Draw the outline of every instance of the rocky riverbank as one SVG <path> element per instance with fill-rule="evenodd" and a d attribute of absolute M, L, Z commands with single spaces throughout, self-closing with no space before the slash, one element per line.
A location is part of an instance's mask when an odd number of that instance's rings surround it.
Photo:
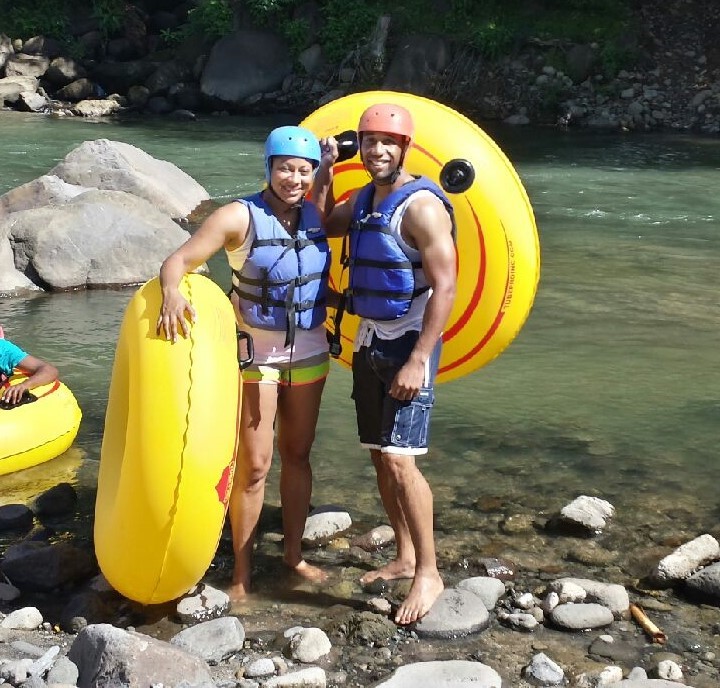
<path fill-rule="evenodd" d="M 89 54 L 82 62 L 67 56 L 59 42 L 40 36 L 24 41 L 0 35 L 0 106 L 61 116 L 164 115 L 192 119 L 202 113 L 292 113 L 301 118 L 326 102 L 351 92 L 379 88 L 406 91 L 431 97 L 452 106 L 478 122 L 501 121 L 515 126 L 526 124 L 618 130 L 678 130 L 711 135 L 720 133 L 720 57 L 716 37 L 720 21 L 720 7 L 698 0 L 651 2 L 639 2 L 627 31 L 623 69 L 611 69 L 603 58 L 603 45 L 529 38 L 511 54 L 492 62 L 453 44 L 450 37 L 411 35 L 391 49 L 387 45 L 388 26 L 379 23 L 371 45 L 352 51 L 340 65 L 327 63 L 317 42 L 310 46 L 294 61 L 282 39 L 267 30 L 243 29 L 212 44 L 197 42 L 170 50 L 161 40 L 162 29 L 183 20 L 181 16 L 128 16 L 125 35 L 106 42 L 89 17 L 71 28 L 76 40 Z M 317 8 L 309 2 L 304 9 L 309 27 L 318 25 Z"/>
<path fill-rule="evenodd" d="M 79 498 L 70 484 L 61 484 L 22 504 L 0 506 L 0 528 L 5 546 L 0 569 L 7 582 L 0 585 L 0 678 L 10 685 L 37 688 L 44 686 L 201 686 L 205 688 L 250 688 L 277 686 L 339 686 L 477 685 L 489 688 L 543 686 L 655 688 L 676 686 L 715 687 L 720 681 L 720 544 L 708 533 L 682 543 L 668 544 L 641 579 L 623 579 L 621 561 L 627 554 L 614 528 L 614 506 L 596 497 L 579 497 L 551 515 L 505 517 L 500 529 L 515 542 L 515 556 L 467 547 L 451 550 L 446 536 L 439 535 L 440 564 L 447 590 L 426 617 L 411 629 L 392 624 L 390 612 L 407 590 L 407 581 L 362 589 L 358 582 L 362 573 L 393 555 L 392 531 L 386 526 L 370 527 L 338 507 L 318 509 L 308 519 L 304 536 L 307 558 L 328 570 L 331 579 L 320 588 L 296 579 L 282 569 L 279 512 L 266 505 L 256 556 L 254 598 L 233 607 L 221 589 L 228 583 L 231 554 L 229 532 L 224 534 L 217 554 L 200 587 L 178 601 L 145 607 L 116 594 L 98 572 L 92 549 L 92 503 Z M 558 558 L 558 551 L 568 547 L 573 554 Z"/>

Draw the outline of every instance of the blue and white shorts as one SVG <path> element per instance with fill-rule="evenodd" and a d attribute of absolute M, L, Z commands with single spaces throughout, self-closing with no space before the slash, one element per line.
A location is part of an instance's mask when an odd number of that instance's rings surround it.
<path fill-rule="evenodd" d="M 389 391 L 396 374 L 407 361 L 419 337 L 419 331 L 410 331 L 395 339 L 385 340 L 373 335 L 372 340 L 368 346 L 362 346 L 353 354 L 353 388 L 352 397 L 355 403 L 359 439 L 363 448 L 378 449 L 384 453 L 419 455 L 427 453 L 431 411 L 434 404 L 434 382 L 438 367 L 441 349 L 440 339 L 426 364 L 425 379 L 418 395 L 413 400 L 401 401 L 390 396 Z"/>

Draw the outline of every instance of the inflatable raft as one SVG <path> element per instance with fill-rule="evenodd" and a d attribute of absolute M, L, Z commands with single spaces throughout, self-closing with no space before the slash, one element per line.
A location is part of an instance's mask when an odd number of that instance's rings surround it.
<path fill-rule="evenodd" d="M 65 452 L 72 444 L 78 432 L 82 414 L 74 395 L 64 384 L 57 381 L 32 389 L 32 393 L 38 400 L 6 409 L 0 409 L 0 475 L 6 474 L 28 468 L 50 460 Z M 16 371 L 6 384 L 18 384 L 28 377 L 21 371 Z"/>
<path fill-rule="evenodd" d="M 183 595 L 200 580 L 212 561 L 221 534 L 233 478 L 241 384 L 238 365 L 235 317 L 231 304 L 218 286 L 205 277 L 193 274 L 182 279 L 181 290 L 198 315 L 188 337 L 172 343 L 156 333 L 156 323 L 162 303 L 158 279 L 151 280 L 134 295 L 125 312 L 115 354 L 101 453 L 95 513 L 95 550 L 101 570 L 112 587 L 130 599 L 146 604 L 166 602 Z"/>
<path fill-rule="evenodd" d="M 463 376 L 488 363 L 504 350 L 519 332 L 531 309 L 539 280 L 540 258 L 537 230 L 531 206 L 520 179 L 508 159 L 490 137 L 471 121 L 457 112 L 432 100 L 404 93 L 376 91 L 353 94 L 333 101 L 313 112 L 301 123 L 320 137 L 335 135 L 346 129 L 356 129 L 361 113 L 369 106 L 378 103 L 395 103 L 411 111 L 415 126 L 415 135 L 404 166 L 411 173 L 428 177 L 444 188 L 454 208 L 458 231 L 457 242 L 458 280 L 456 301 L 443 337 L 443 348 L 437 380 L 443 382 Z M 334 166 L 334 192 L 336 201 L 341 201 L 370 181 L 358 155 Z M 341 331 L 342 353 L 339 360 L 349 366 L 352 358 L 352 343 L 358 324 L 357 317 L 344 314 Z M 347 286 L 347 274 L 339 263 L 341 240 L 332 240 L 334 261 L 331 270 L 331 283 L 338 292 Z M 333 312 L 327 326 L 334 331 Z"/>

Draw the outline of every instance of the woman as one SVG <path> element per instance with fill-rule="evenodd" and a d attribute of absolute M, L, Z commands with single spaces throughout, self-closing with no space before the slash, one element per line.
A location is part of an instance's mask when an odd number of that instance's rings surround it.
<path fill-rule="evenodd" d="M 209 259 L 220 247 L 225 249 L 232 272 L 232 299 L 239 328 L 252 334 L 254 345 L 254 363 L 243 372 L 244 383 L 238 456 L 229 508 L 235 557 L 233 579 L 229 594 L 235 601 L 246 596 L 249 590 L 253 542 L 264 499 L 264 489 L 272 457 L 275 426 L 281 463 L 280 489 L 284 536 L 284 564 L 300 575 L 315 582 L 325 579 L 325 572 L 303 560 L 300 543 L 310 503 L 312 480 L 310 457 L 324 383 L 329 370 L 328 348 L 324 324 L 330 252 L 317 208 L 305 198 L 322 159 L 318 139 L 307 129 L 287 126 L 272 130 L 265 143 L 265 167 L 267 188 L 257 194 L 231 202 L 215 211 L 186 243 L 164 261 L 160 271 L 163 301 L 157 327 L 173 342 L 180 331 L 186 337 L 196 314 L 177 288 L 183 276 Z"/>

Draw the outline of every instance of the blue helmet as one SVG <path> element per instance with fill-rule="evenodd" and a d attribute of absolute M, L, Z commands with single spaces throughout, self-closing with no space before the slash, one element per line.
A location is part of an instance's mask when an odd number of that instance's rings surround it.
<path fill-rule="evenodd" d="M 271 164 L 272 156 L 288 156 L 305 158 L 312 163 L 313 168 L 317 168 L 321 158 L 321 151 L 318 139 L 312 132 L 304 128 L 296 126 L 285 126 L 274 129 L 270 132 L 265 143 L 265 160 L 266 180 L 270 182 Z"/>

